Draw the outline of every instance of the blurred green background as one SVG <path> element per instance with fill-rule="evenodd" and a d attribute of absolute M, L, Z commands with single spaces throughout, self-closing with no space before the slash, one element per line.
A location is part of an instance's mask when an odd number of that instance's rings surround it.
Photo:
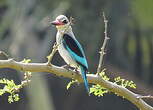
<path fill-rule="evenodd" d="M 119 76 L 126 79 L 134 81 L 137 85 L 137 90 L 133 90 L 134 92 L 145 95 L 153 95 L 153 22 L 153 0 L 0 0 L 0 50 L 9 54 L 9 56 L 15 58 L 15 60 L 20 61 L 24 58 L 28 58 L 32 59 L 32 62 L 45 62 L 47 61 L 46 57 L 50 52 L 55 39 L 56 30 L 54 26 L 50 26 L 48 19 L 53 20 L 60 14 L 64 14 L 69 17 L 71 16 L 75 18 L 75 25 L 73 25 L 73 30 L 78 40 L 84 48 L 89 64 L 89 70 L 94 73 L 96 70 L 99 58 L 99 51 L 104 38 L 104 25 L 102 15 L 102 11 L 104 11 L 108 20 L 108 36 L 111 38 L 107 45 L 104 68 L 107 68 L 107 73 L 110 77 Z M 20 94 L 21 96 L 21 100 L 12 104 L 8 104 L 6 95 L 0 97 L 0 110 L 138 110 L 135 106 L 125 99 L 112 94 L 107 94 L 103 97 L 88 96 L 84 88 L 83 84 L 72 86 L 67 92 L 66 85 L 71 80 L 61 77 L 57 77 L 51 74 L 43 73 L 33 73 L 32 81 L 29 86 L 23 89 Z M 20 83 L 20 81 L 23 77 L 23 73 L 12 69 L 0 69 L 0 78 L 6 78 L 15 80 L 16 83 Z M 53 60 L 53 64 L 61 66 L 65 64 L 57 52 Z M 153 105 L 153 100 L 150 99 L 146 100 L 149 104 Z M 5 59 L 1 55 L 0 59 Z"/>

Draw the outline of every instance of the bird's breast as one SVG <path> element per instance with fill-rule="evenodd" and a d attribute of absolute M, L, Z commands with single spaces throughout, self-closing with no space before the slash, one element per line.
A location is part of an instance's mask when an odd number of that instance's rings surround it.
<path fill-rule="evenodd" d="M 57 33 L 56 40 L 56 41 L 58 45 L 58 51 L 60 55 L 64 60 L 67 64 L 73 67 L 77 67 L 77 64 L 75 60 L 71 57 L 69 52 L 68 52 L 64 46 L 63 41 L 63 39 L 61 35 Z"/>

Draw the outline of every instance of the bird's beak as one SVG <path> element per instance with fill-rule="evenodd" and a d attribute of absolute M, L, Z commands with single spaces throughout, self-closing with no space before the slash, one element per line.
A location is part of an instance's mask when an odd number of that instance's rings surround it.
<path fill-rule="evenodd" d="M 61 25 L 65 24 L 61 22 L 58 20 L 54 20 L 56 21 L 52 21 L 51 24 L 54 25 Z"/>

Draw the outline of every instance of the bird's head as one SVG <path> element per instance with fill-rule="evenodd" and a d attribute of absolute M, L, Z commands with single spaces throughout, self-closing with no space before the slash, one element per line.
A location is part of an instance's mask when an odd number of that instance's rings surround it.
<path fill-rule="evenodd" d="M 60 15 L 57 17 L 56 18 L 53 22 L 50 23 L 53 25 L 55 25 L 58 30 L 61 29 L 61 30 L 67 28 L 68 25 L 69 27 L 69 23 L 70 23 L 67 17 L 63 15 Z"/>

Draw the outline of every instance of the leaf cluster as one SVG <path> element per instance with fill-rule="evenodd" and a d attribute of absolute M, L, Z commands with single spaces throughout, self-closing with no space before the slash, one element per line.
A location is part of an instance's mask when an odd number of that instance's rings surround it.
<path fill-rule="evenodd" d="M 136 84 L 132 81 L 127 80 L 122 78 L 119 76 L 117 77 L 115 77 L 112 82 L 116 84 L 125 88 L 129 87 L 132 88 L 136 89 Z M 90 93 L 94 94 L 96 96 L 100 97 L 101 96 L 105 96 L 103 95 L 111 91 L 107 90 L 109 89 L 103 87 L 98 84 L 95 85 L 92 85 L 91 89 L 90 87 Z M 110 81 L 110 78 L 106 75 L 105 70 L 105 68 L 103 71 L 99 73 L 99 74 L 103 80 Z"/>
<path fill-rule="evenodd" d="M 16 85 L 13 80 L 9 80 L 4 78 L 0 80 L 0 84 L 4 86 L 2 87 L 4 88 L 0 89 L 0 96 L 1 96 L 6 93 L 7 93 L 11 94 L 8 96 L 8 102 L 11 103 L 15 101 L 17 101 L 21 98 L 19 98 L 19 93 L 18 95 L 15 91 L 19 89 L 20 87 L 20 85 Z"/>
<path fill-rule="evenodd" d="M 24 74 L 24 80 L 20 82 L 22 83 L 19 84 L 15 84 L 15 82 L 13 80 L 5 79 L 6 78 L 0 79 L 0 96 L 1 96 L 8 93 L 9 94 L 8 98 L 8 102 L 10 103 L 14 102 L 19 101 L 20 98 L 18 92 L 19 94 L 20 89 L 21 89 L 25 86 L 30 82 L 31 74 L 31 72 L 26 71 Z M 20 62 L 24 63 L 28 63 L 32 60 L 28 59 L 24 59 L 24 60 Z"/>

